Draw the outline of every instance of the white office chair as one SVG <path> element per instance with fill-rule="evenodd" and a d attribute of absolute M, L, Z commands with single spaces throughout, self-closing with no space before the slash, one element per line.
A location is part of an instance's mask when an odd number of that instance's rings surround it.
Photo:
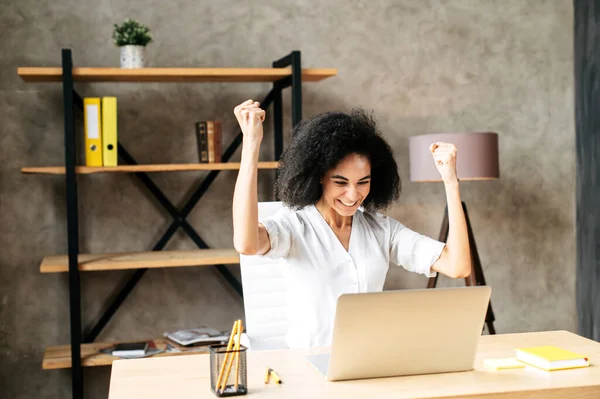
<path fill-rule="evenodd" d="M 286 291 L 280 261 L 271 259 L 261 256 L 248 256 L 240 255 L 240 264 L 244 299 L 245 321 L 245 329 L 246 333 L 242 342 L 250 350 L 282 349 L 287 348 L 285 337 L 287 333 L 287 320 L 285 311 L 287 302 Z M 282 208 L 282 202 L 259 202 L 259 218 L 267 217 L 274 214 Z"/>

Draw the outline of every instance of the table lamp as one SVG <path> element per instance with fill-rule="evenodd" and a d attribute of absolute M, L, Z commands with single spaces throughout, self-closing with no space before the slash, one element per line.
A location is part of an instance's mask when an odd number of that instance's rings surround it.
<path fill-rule="evenodd" d="M 498 134 L 490 132 L 472 132 L 468 133 L 436 133 L 409 137 L 410 180 L 416 182 L 442 182 L 441 176 L 436 167 L 431 153 L 428 149 L 433 142 L 445 142 L 454 144 L 458 150 L 456 164 L 458 180 L 463 181 L 490 180 L 499 178 L 499 167 Z M 466 220 L 471 253 L 472 267 L 471 275 L 465 279 L 466 286 L 481 285 L 486 285 L 465 202 L 463 200 L 462 205 Z M 447 241 L 449 228 L 448 209 L 446 204 L 439 240 L 444 243 Z M 495 329 L 493 324 L 495 320 L 490 300 L 485 321 L 490 334 L 495 334 Z M 439 274 L 429 279 L 427 288 L 435 288 Z"/>

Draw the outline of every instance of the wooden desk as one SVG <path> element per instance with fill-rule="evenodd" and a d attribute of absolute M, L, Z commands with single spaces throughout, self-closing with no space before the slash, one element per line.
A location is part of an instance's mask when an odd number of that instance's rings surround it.
<path fill-rule="evenodd" d="M 385 397 L 402 398 L 487 398 L 533 399 L 566 398 L 575 399 L 600 398 L 600 343 L 563 331 L 481 336 L 474 370 L 466 372 L 333 382 L 327 382 L 303 357 L 316 350 L 297 350 L 261 351 L 248 353 L 248 395 L 258 398 L 381 398 Z M 126 360 L 118 360 L 113 363 L 110 386 L 109 399 L 139 398 L 144 399 L 159 398 L 180 399 L 217 398 L 210 389 L 209 366 L 209 355 L 191 355 L 182 357 Z M 590 356 L 591 366 L 587 368 L 548 372 L 531 367 L 520 369 L 497 371 L 483 371 L 483 360 L 487 358 L 509 357 L 514 356 L 514 348 L 538 345 L 555 345 Z M 267 365 L 276 370 L 283 380 L 283 384 L 264 384 L 264 372 Z"/>

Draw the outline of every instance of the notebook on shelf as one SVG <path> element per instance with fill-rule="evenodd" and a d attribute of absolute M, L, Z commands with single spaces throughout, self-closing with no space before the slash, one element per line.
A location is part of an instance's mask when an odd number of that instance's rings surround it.
<path fill-rule="evenodd" d="M 159 349 L 155 341 L 151 340 L 143 341 L 124 343 L 117 343 L 110 347 L 99 350 L 100 353 L 126 359 L 131 359 L 147 357 L 155 355 L 164 352 L 164 349 Z"/>
<path fill-rule="evenodd" d="M 148 342 L 136 342 L 132 343 L 122 343 L 116 344 L 113 348 L 111 352 L 113 356 L 126 357 L 137 356 L 141 356 L 145 355 L 148 348 Z"/>

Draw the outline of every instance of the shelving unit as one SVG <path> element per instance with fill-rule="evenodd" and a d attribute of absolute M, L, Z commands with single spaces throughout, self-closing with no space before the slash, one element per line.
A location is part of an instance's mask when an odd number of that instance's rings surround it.
<path fill-rule="evenodd" d="M 239 264 L 239 254 L 233 249 L 201 249 L 193 251 L 163 251 L 128 253 L 82 254 L 78 256 L 79 271 L 128 270 L 132 269 L 178 267 L 187 266 L 202 266 L 218 264 Z M 68 272 L 68 255 L 44 256 L 40 266 L 40 273 L 53 273 Z"/>
<path fill-rule="evenodd" d="M 76 140 L 73 109 L 83 112 L 83 100 L 74 87 L 74 82 L 273 82 L 273 87 L 260 104 L 263 109 L 273 106 L 274 161 L 259 162 L 259 168 L 263 170 L 277 169 L 283 146 L 283 116 L 282 91 L 291 87 L 291 113 L 292 125 L 299 123 L 302 117 L 302 83 L 319 81 L 337 75 L 337 69 L 301 69 L 301 52 L 295 51 L 272 63 L 272 68 L 152 68 L 132 69 L 110 68 L 73 68 L 71 49 L 62 49 L 62 67 L 18 67 L 18 75 L 26 82 L 61 82 L 63 89 L 65 166 L 24 166 L 20 172 L 27 174 L 64 175 L 66 184 L 67 231 L 68 244 L 67 254 L 44 256 L 40 266 L 40 273 L 54 273 L 67 272 L 69 276 L 70 345 L 46 348 L 42 365 L 44 369 L 71 368 L 73 398 L 83 398 L 83 384 L 82 367 L 108 365 L 118 358 L 98 352 L 116 343 L 94 343 L 98 335 L 149 268 L 204 266 L 214 267 L 241 296 L 242 292 L 241 284 L 223 265 L 239 263 L 239 254 L 231 248 L 211 249 L 186 219 L 220 172 L 240 169 L 239 163 L 228 162 L 242 142 L 242 132 L 238 133 L 221 156 L 222 163 L 196 164 L 139 165 L 122 144 L 118 142 L 119 167 L 89 167 L 76 165 Z M 79 252 L 77 176 L 95 173 L 132 173 L 173 218 L 172 223 L 149 252 L 83 254 Z M 81 320 L 81 302 L 80 271 L 133 270 L 131 275 L 94 326 L 84 336 Z M 207 171 L 205 178 L 199 183 L 186 203 L 179 209 L 172 204 L 147 173 L 173 171 Z M 194 251 L 164 251 L 165 246 L 180 227 L 193 240 L 199 249 Z M 197 352 L 167 352 L 154 356 L 172 356 Z M 163 339 L 154 340 L 158 346 L 167 344 Z"/>
<path fill-rule="evenodd" d="M 233 170 L 239 170 L 240 163 L 233 163 L 191 164 L 165 164 L 143 165 L 120 165 L 113 167 L 93 167 L 79 166 L 75 168 L 75 173 L 80 174 L 110 173 L 162 172 L 175 171 L 194 171 Z M 23 167 L 21 170 L 22 173 L 31 174 L 66 174 L 66 167 L 53 166 L 51 167 Z M 278 162 L 258 162 L 258 169 L 278 169 Z"/>
<path fill-rule="evenodd" d="M 276 82 L 292 75 L 292 67 L 286 68 L 154 68 L 132 69 L 110 68 L 72 68 L 72 76 L 74 81 L 89 82 L 239 82 Z M 42 68 L 20 67 L 17 72 L 25 82 L 62 82 L 62 68 Z M 336 75 L 337 70 L 328 68 L 320 69 L 302 69 L 302 82 L 315 82 Z"/>
<path fill-rule="evenodd" d="M 81 345 L 81 361 L 83 367 L 110 366 L 112 362 L 121 358 L 99 352 L 102 350 L 113 346 L 116 342 L 108 343 L 93 343 Z M 71 352 L 71 345 L 64 345 L 60 346 L 48 347 L 45 351 L 42 367 L 44 370 L 61 369 L 67 369 L 72 367 Z M 154 355 L 151 357 L 158 357 L 175 356 L 205 354 L 209 352 L 207 347 L 199 347 L 195 350 L 187 352 L 165 352 Z M 164 339 L 150 339 L 146 341 L 153 341 L 158 349 L 163 349 L 167 348 L 167 341 Z"/>

